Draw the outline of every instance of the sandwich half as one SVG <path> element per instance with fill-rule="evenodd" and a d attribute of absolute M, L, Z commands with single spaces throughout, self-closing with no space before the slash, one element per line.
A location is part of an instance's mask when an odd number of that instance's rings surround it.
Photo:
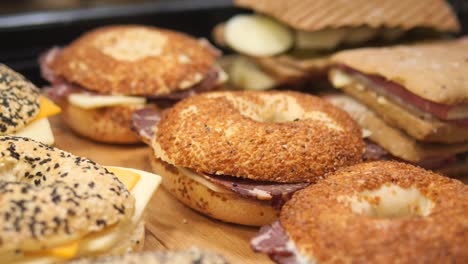
<path fill-rule="evenodd" d="M 340 52 L 332 57 L 334 65 L 330 71 L 329 77 L 332 84 L 362 102 L 379 115 L 386 123 L 403 131 L 418 141 L 449 144 L 468 142 L 468 80 L 466 76 L 468 69 L 468 45 L 466 41 L 455 40 L 431 44 L 423 44 L 408 46 L 398 46 L 386 48 L 367 48 Z"/>
<path fill-rule="evenodd" d="M 380 0 L 372 1 L 358 0 L 354 1 L 322 0 L 236 0 L 234 5 L 252 10 L 257 14 L 243 14 L 235 16 L 215 28 L 213 34 L 217 43 L 234 50 L 247 58 L 251 66 L 239 74 L 239 69 L 235 69 L 231 83 L 238 86 L 245 85 L 242 81 L 260 75 L 263 85 L 255 84 L 244 88 L 248 89 L 266 89 L 284 84 L 302 82 L 312 79 L 326 78 L 330 55 L 338 50 L 356 47 L 385 45 L 398 42 L 440 38 L 460 30 L 460 25 L 455 15 L 446 1 L 438 0 L 418 1 Z M 256 69 L 251 77 L 252 67 Z M 239 67 L 238 63 L 234 67 Z"/>
<path fill-rule="evenodd" d="M 344 110 L 359 123 L 363 130 L 363 136 L 366 142 L 366 151 L 363 158 L 365 161 L 384 160 L 399 160 L 433 170 L 449 176 L 460 176 L 468 173 L 468 142 L 463 143 L 447 144 L 421 142 L 413 138 L 400 129 L 389 125 L 376 113 L 355 99 L 345 94 L 334 94 L 325 96 L 325 98 L 338 107 Z"/>
<path fill-rule="evenodd" d="M 67 46 L 53 48 L 40 57 L 42 76 L 52 84 L 47 93 L 63 108 L 63 120 L 76 133 L 87 138 L 100 142 L 125 144 L 140 142 L 131 130 L 130 126 L 132 113 L 136 110 L 147 107 L 155 109 L 164 108 L 183 98 L 194 94 L 213 89 L 225 80 L 225 73 L 216 65 L 215 60 L 220 54 L 205 40 L 199 40 L 182 33 L 154 27 L 138 25 L 114 25 L 99 28 L 84 34 Z"/>

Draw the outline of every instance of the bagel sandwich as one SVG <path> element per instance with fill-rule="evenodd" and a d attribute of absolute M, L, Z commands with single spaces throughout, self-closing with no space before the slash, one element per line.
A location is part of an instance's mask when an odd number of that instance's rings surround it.
<path fill-rule="evenodd" d="M 345 94 L 333 94 L 324 96 L 324 97 L 336 106 L 344 110 L 359 123 L 363 130 L 363 135 L 366 142 L 366 151 L 363 158 L 365 161 L 384 160 L 398 160 L 417 165 L 426 169 L 430 169 L 445 175 L 454 177 L 461 176 L 468 174 L 468 143 L 442 144 L 422 142 L 413 138 L 400 129 L 393 127 L 388 124 L 376 113 L 355 99 Z"/>
<path fill-rule="evenodd" d="M 209 252 L 194 247 L 188 250 L 180 251 L 155 251 L 139 253 L 133 253 L 117 256 L 111 256 L 78 260 L 70 262 L 70 264 L 103 264 L 107 263 L 120 264 L 170 264 L 174 263 L 179 264 L 228 264 L 228 261 L 222 256 Z"/>
<path fill-rule="evenodd" d="M 2 201 L 0 208 L 1 219 L 0 224 L 0 263 L 58 263 L 77 258 L 104 255 L 118 255 L 133 251 L 142 250 L 145 232 L 143 214 L 145 209 L 161 180 L 159 176 L 138 170 L 116 167 L 104 167 L 92 161 L 43 144 L 27 138 L 7 136 L 0 136 L 2 178 L 0 180 L 0 189 Z"/>
<path fill-rule="evenodd" d="M 14 71 L 4 64 L 0 64 L 0 91 L 1 95 L 0 114 L 0 135 L 11 135 L 27 137 L 40 141 L 45 144 L 51 145 L 54 144 L 54 137 L 47 117 L 60 113 L 60 108 L 40 93 L 39 89 L 22 75 Z"/>
<path fill-rule="evenodd" d="M 41 56 L 40 61 L 42 77 L 51 83 L 48 93 L 63 109 L 63 120 L 77 134 L 99 142 L 128 144 L 140 142 L 130 128 L 131 116 L 135 110 L 146 108 L 160 109 L 172 104 L 176 101 L 196 93 L 214 89 L 226 80 L 226 76 L 214 61 L 219 55 L 219 51 L 214 48 L 205 40 L 198 40 L 182 33 L 154 27 L 138 25 L 114 25 L 102 27 L 86 33 L 65 47 L 54 47 Z"/>
<path fill-rule="evenodd" d="M 341 52 L 333 56 L 334 66 L 329 74 L 329 79 L 333 85 L 362 102 L 379 115 L 391 126 L 402 130 L 410 136 L 419 141 L 447 144 L 468 142 L 468 81 L 465 74 L 468 70 L 468 65 L 465 59 L 468 49 L 468 42 L 456 40 L 438 43 L 391 47 L 385 48 L 367 48 Z"/>
<path fill-rule="evenodd" d="M 441 39 L 460 30 L 460 23 L 446 0 L 406 1 L 393 0 L 361 1 L 319 0 L 237 0 L 233 3 L 239 7 L 253 10 L 254 14 L 241 14 L 234 16 L 224 23 L 218 25 L 213 31 L 213 37 L 217 44 L 232 49 L 241 55 L 227 69 L 231 84 L 240 88 L 254 90 L 261 90 L 289 84 L 300 84 L 308 81 L 325 80 L 328 67 L 330 65 L 329 56 L 338 50 L 369 46 L 377 46 L 421 40 Z"/>
<path fill-rule="evenodd" d="M 297 192 L 293 196 L 283 207 L 278 221 L 261 228 L 258 235 L 251 240 L 251 245 L 254 251 L 268 254 L 273 261 L 280 264 L 315 263 L 464 263 L 468 257 L 466 246 L 468 242 L 467 230 L 468 186 L 459 181 L 404 163 L 385 161 L 363 163 L 341 169 L 326 179 Z"/>
<path fill-rule="evenodd" d="M 148 137 L 145 141 L 152 147 L 154 154 L 150 159 L 153 171 L 163 177 L 163 186 L 180 201 L 193 209 L 218 220 L 244 225 L 257 226 L 274 221 L 283 203 L 296 191 L 325 178 L 327 174 L 341 167 L 361 162 L 364 151 L 364 144 L 359 126 L 346 113 L 320 98 L 295 92 L 280 92 L 228 91 L 205 93 L 184 99 L 171 108 L 164 111 L 160 117 L 149 112 L 142 112 L 134 123 L 135 129 L 143 137 Z"/>

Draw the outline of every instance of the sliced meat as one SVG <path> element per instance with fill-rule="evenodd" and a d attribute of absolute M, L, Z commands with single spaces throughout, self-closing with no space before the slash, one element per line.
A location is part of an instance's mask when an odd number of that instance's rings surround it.
<path fill-rule="evenodd" d="M 395 157 L 379 145 L 375 143 L 368 139 L 365 140 L 366 145 L 366 149 L 362 159 L 365 161 L 370 161 L 385 160 L 396 159 L 396 157 Z"/>
<path fill-rule="evenodd" d="M 149 144 L 154 135 L 154 131 L 155 127 L 161 119 L 160 111 L 154 108 L 144 108 L 135 111 L 132 115 L 132 129 L 141 137 L 144 142 Z"/>
<path fill-rule="evenodd" d="M 292 264 L 299 263 L 300 256 L 292 249 L 292 244 L 284 229 L 281 225 L 279 221 L 276 221 L 270 225 L 264 226 L 260 229 L 259 233 L 251 240 L 251 245 L 252 249 L 256 252 L 261 252 L 267 254 L 271 259 L 277 263 L 282 264 Z"/>
<path fill-rule="evenodd" d="M 244 179 L 230 176 L 224 176 L 203 174 L 203 177 L 209 181 L 219 186 L 230 190 L 246 198 L 265 201 L 269 201 L 275 208 L 279 208 L 288 200 L 292 197 L 293 193 L 308 186 L 310 183 L 286 183 L 264 182 L 257 181 L 248 179 Z"/>
<path fill-rule="evenodd" d="M 460 108 L 467 108 L 467 105 L 446 105 L 433 102 L 420 97 L 412 93 L 400 84 L 387 80 L 381 76 L 362 73 L 356 70 L 340 64 L 340 69 L 352 75 L 358 76 L 367 80 L 376 85 L 373 88 L 384 95 L 392 97 L 399 103 L 404 106 L 406 104 L 413 106 L 421 111 L 429 113 L 438 119 L 458 125 L 468 126 L 468 117 L 460 118 L 453 118 L 454 113 L 460 110 Z"/>
<path fill-rule="evenodd" d="M 41 76 L 46 80 L 53 84 L 62 82 L 65 81 L 54 73 L 54 72 L 49 66 L 57 57 L 62 51 L 63 50 L 59 47 L 53 47 L 41 55 L 39 59 L 40 70 L 41 72 Z"/>
<path fill-rule="evenodd" d="M 82 88 L 81 87 L 67 82 L 62 82 L 64 83 L 57 83 L 52 86 L 48 87 L 45 88 L 45 92 L 49 98 L 56 102 L 60 102 L 61 100 L 65 99 L 70 95 L 76 93 L 97 94 Z"/>

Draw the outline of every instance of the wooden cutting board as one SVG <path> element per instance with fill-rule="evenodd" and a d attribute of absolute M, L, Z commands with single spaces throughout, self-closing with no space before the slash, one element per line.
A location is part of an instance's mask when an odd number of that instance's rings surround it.
<path fill-rule="evenodd" d="M 272 263 L 266 256 L 252 252 L 249 245 L 249 241 L 256 233 L 258 229 L 228 224 L 208 218 L 192 210 L 180 203 L 161 187 L 152 198 L 146 213 L 146 229 L 145 250 L 186 249 L 195 246 L 222 254 L 233 263 Z M 59 117 L 51 117 L 51 122 L 56 140 L 55 146 L 79 156 L 87 157 L 103 165 L 129 167 L 142 170 L 151 171 L 148 161 L 148 157 L 151 152 L 145 145 L 119 146 L 95 143 L 75 135 L 62 123 Z"/>
<path fill-rule="evenodd" d="M 192 246 L 196 246 L 222 254 L 233 263 L 272 263 L 265 255 L 253 253 L 249 246 L 249 241 L 257 232 L 256 228 L 245 227 L 237 225 L 228 224 L 208 218 L 192 210 L 180 203 L 160 186 L 147 209 L 146 222 L 146 229 L 145 250 L 186 249 Z M 143 145 L 119 146 L 100 144 L 81 138 L 73 134 L 68 128 L 63 125 L 58 117 L 52 117 L 51 121 L 56 139 L 56 146 L 77 155 L 87 157 L 103 165 L 108 165 L 128 167 L 150 171 L 148 158 L 151 153 L 148 147 Z M 461 180 L 468 184 L 468 175 Z"/>

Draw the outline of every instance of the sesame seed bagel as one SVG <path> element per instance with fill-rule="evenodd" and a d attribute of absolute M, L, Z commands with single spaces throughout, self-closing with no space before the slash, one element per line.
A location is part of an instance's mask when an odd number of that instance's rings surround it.
<path fill-rule="evenodd" d="M 82 136 L 99 142 L 110 143 L 129 144 L 138 143 L 141 141 L 131 129 L 132 112 L 145 106 L 131 105 L 112 106 L 92 109 L 85 109 L 72 105 L 66 100 L 62 100 L 62 119 L 73 131 Z"/>
<path fill-rule="evenodd" d="M 39 112 L 39 102 L 40 94 L 38 89 L 21 75 L 0 62 L 0 94 L 1 98 L 0 111 L 0 135 L 10 134 L 20 130 L 27 124 L 34 119 L 34 118 Z"/>
<path fill-rule="evenodd" d="M 171 108 L 163 112 L 161 121 L 155 129 L 152 145 L 156 157 L 172 165 L 189 168 L 195 171 L 211 174 L 226 175 L 263 181 L 280 182 L 316 182 L 325 174 L 343 166 L 351 165 L 361 161 L 364 150 L 364 144 L 359 127 L 346 113 L 318 97 L 294 92 L 245 92 L 214 92 L 197 95 L 181 101 Z"/>
<path fill-rule="evenodd" d="M 294 197 L 284 205 L 280 217 L 281 224 L 301 256 L 311 263 L 466 263 L 468 256 L 466 249 L 468 242 L 468 186 L 460 182 L 411 165 L 401 163 L 381 161 L 361 164 L 345 168 L 321 182 L 295 193 Z"/>
<path fill-rule="evenodd" d="M 150 160 L 152 169 L 156 174 L 163 175 L 164 179 L 162 183 L 165 189 L 166 189 L 181 202 L 195 210 L 209 216 L 225 222 L 234 223 L 251 226 L 259 226 L 268 224 L 274 221 L 279 216 L 279 210 L 270 205 L 269 203 L 242 197 L 232 192 L 221 192 L 215 191 L 197 181 L 192 179 L 181 173 L 173 166 L 153 157 Z"/>
<path fill-rule="evenodd" d="M 91 233 L 101 231 L 108 227 L 126 224 L 134 213 L 134 199 L 127 189 L 113 174 L 92 161 L 40 143 L 26 138 L 3 136 L 0 140 L 0 172 L 1 176 L 0 181 L 0 259 L 9 255 L 20 256 L 23 252 L 41 250 L 66 244 L 78 240 Z"/>
<path fill-rule="evenodd" d="M 187 89 L 200 82 L 213 67 L 217 55 L 212 50 L 209 46 L 185 34 L 149 26 L 133 25 L 118 25 L 102 27 L 86 33 L 63 49 L 62 53 L 49 65 L 55 73 L 70 82 L 78 84 L 90 90 L 103 94 L 144 95 L 164 95 L 175 91 Z"/>

